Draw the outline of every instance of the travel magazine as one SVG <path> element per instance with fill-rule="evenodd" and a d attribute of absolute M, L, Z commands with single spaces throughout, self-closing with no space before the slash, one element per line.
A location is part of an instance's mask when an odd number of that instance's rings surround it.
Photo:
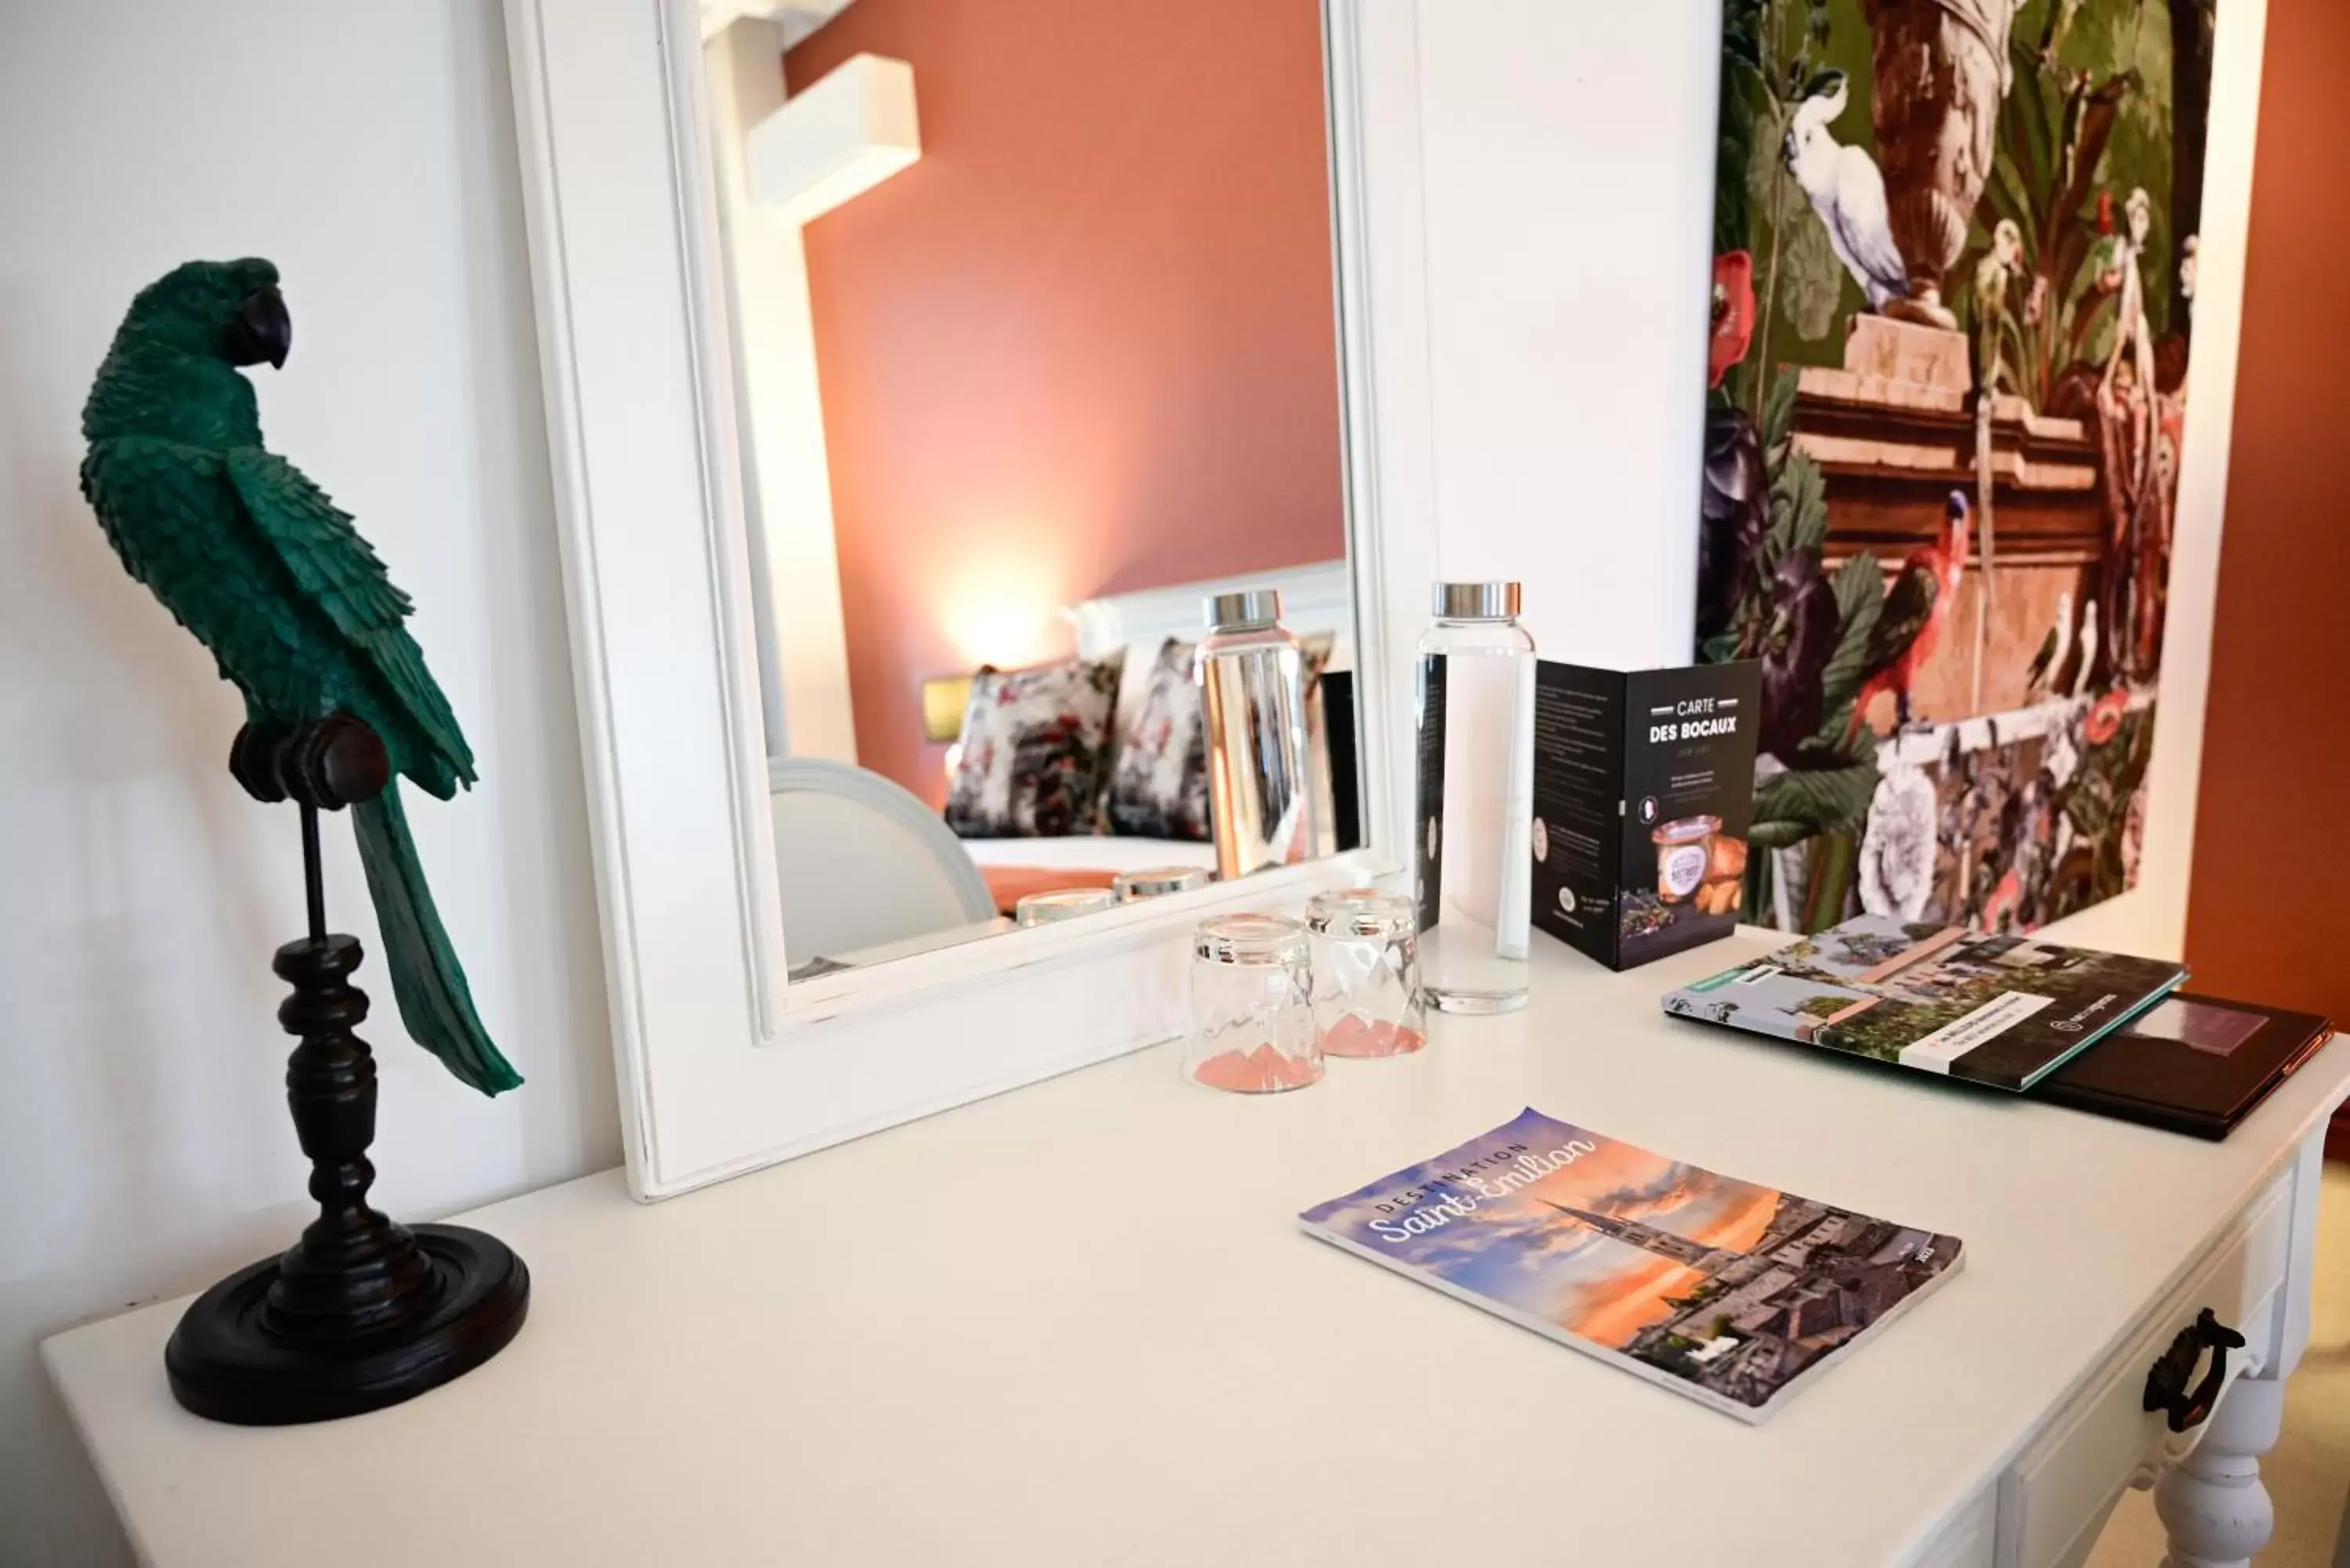
<path fill-rule="evenodd" d="M 2177 964 L 1886 917 L 1865 915 L 1695 984 L 1667 992 L 1662 1002 L 1667 1012 L 2019 1091 L 2028 1088 L 2074 1054 L 2177 989 L 2187 976 Z"/>
<path fill-rule="evenodd" d="M 1876 1333 L 1960 1267 L 1960 1240 L 1720 1175 L 1528 1110 L 1513 1120 L 1466 1143 L 1300 1214 L 1309 1233 L 1516 1324 L 1749 1422 L 1758 1421 L 1851 1346 Z"/>

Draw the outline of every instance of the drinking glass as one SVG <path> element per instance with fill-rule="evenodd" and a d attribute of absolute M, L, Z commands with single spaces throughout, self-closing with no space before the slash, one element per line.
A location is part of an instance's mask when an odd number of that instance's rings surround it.
<path fill-rule="evenodd" d="M 1318 1083 L 1325 1070 L 1308 985 L 1309 945 L 1305 928 L 1297 921 L 1260 914 L 1236 914 L 1203 919 L 1196 929 L 1191 982 L 1191 1028 L 1182 1060 L 1183 1075 L 1202 1086 L 1240 1093 L 1275 1093 Z"/>
<path fill-rule="evenodd" d="M 1305 922 L 1310 937 L 1313 999 L 1322 1053 L 1332 1057 L 1382 1057 L 1414 1053 L 1426 1044 L 1426 1023 L 1418 969 L 1416 909 L 1409 897 L 1359 887 L 1318 894 L 1307 904 Z"/>

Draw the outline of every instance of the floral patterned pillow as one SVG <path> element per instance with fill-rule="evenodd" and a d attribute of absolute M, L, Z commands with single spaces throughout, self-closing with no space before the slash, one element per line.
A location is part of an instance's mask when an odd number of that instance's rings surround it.
<path fill-rule="evenodd" d="M 1195 645 L 1170 638 L 1151 669 L 1146 697 L 1121 740 L 1107 792 L 1107 816 L 1113 834 L 1202 842 L 1212 838 L 1212 819 L 1207 770 L 1204 717 L 1201 692 L 1191 675 Z M 1326 632 L 1302 638 L 1307 689 L 1311 692 L 1334 649 L 1335 638 Z"/>
<path fill-rule="evenodd" d="M 1092 832 L 1103 780 L 1105 747 L 1115 706 L 1123 656 L 1091 660 L 1076 659 L 1020 670 L 981 670 L 974 678 L 961 738 L 962 751 L 944 813 L 947 825 L 966 837 L 1053 836 Z"/>
<path fill-rule="evenodd" d="M 1143 701 L 1122 737 L 1107 793 L 1107 815 L 1111 832 L 1118 835 L 1203 842 L 1211 837 L 1203 713 L 1200 691 L 1192 678 L 1193 645 L 1170 637 L 1163 645 L 1150 670 Z"/>

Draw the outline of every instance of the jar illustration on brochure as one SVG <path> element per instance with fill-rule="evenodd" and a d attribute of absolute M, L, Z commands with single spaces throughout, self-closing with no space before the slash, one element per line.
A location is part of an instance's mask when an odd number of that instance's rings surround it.
<path fill-rule="evenodd" d="M 1651 838 L 1658 850 L 1658 895 L 1664 903 L 1677 903 L 1692 896 L 1705 880 L 1713 859 L 1714 839 L 1721 826 L 1721 818 L 1708 814 L 1663 823 L 1651 831 Z"/>
<path fill-rule="evenodd" d="M 1419 929 L 1418 960 L 1426 999 L 1440 1011 L 1461 1013 L 1509 1012 L 1525 1004 L 1530 929 L 1534 644 L 1516 620 L 1521 604 L 1520 584 L 1438 583 L 1433 593 L 1435 622 L 1419 640 L 1416 691 L 1415 840 L 1414 894 Z"/>

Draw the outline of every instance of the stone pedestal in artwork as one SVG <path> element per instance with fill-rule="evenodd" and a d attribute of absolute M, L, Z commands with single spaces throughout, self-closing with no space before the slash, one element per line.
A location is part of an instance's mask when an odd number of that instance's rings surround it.
<path fill-rule="evenodd" d="M 1921 387 L 1962 396 L 1971 388 L 1970 346 L 1965 335 L 1956 330 L 1906 322 L 1887 317 L 1861 313 L 1849 319 L 1845 352 L 1845 372 L 1868 380 L 1908 387 Z"/>
<path fill-rule="evenodd" d="M 1793 445 L 1822 468 L 1829 515 L 1825 559 L 1829 566 L 1866 549 L 1889 567 L 1938 537 L 1950 492 L 1979 493 L 1978 430 L 1968 339 L 1960 332 L 1864 313 L 1851 319 L 1841 367 L 1805 366 L 1799 374 Z M 1979 696 L 1982 711 L 1999 712 L 2048 694 L 2026 692 L 2022 679 L 2065 592 L 2082 605 L 2099 591 L 2105 547 L 2097 443 L 2084 421 L 2043 416 L 2014 395 L 1992 398 L 1988 464 L 1995 504 L 2000 604 L 1983 643 L 1987 677 Z M 1971 663 L 1977 642 L 1978 597 L 1970 587 L 1911 695 L 1922 712 L 1950 718 L 1976 710 Z"/>

